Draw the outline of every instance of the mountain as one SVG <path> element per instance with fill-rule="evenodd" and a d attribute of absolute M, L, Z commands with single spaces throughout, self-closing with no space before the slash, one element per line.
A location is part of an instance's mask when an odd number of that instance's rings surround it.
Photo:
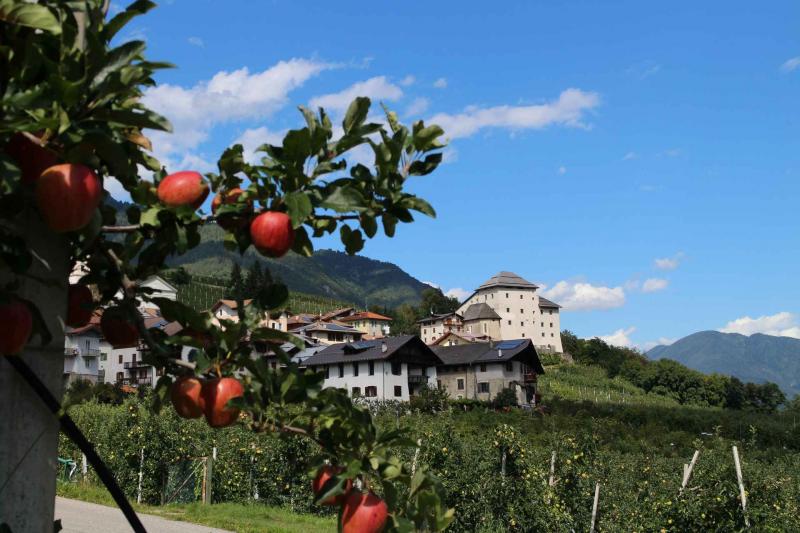
<path fill-rule="evenodd" d="M 769 381 L 778 384 L 788 397 L 800 393 L 800 339 L 756 334 L 749 336 L 733 333 L 723 333 L 715 331 L 702 331 L 683 338 L 668 346 L 660 345 L 649 350 L 646 354 L 651 359 L 671 359 L 705 373 L 715 372 L 734 376 L 744 381 L 761 382 Z"/>
<path fill-rule="evenodd" d="M 170 266 L 182 266 L 192 274 L 227 279 L 234 261 L 238 261 L 244 269 L 256 260 L 268 267 L 273 276 L 281 280 L 293 291 L 322 296 L 355 304 L 359 306 L 376 305 L 392 307 L 405 303 L 416 305 L 420 302 L 422 291 L 430 287 L 408 274 L 396 265 L 357 255 L 353 256 L 330 250 L 317 250 L 310 259 L 291 252 L 281 259 L 265 258 L 250 248 L 243 258 L 238 253 L 226 251 L 222 245 L 223 231 L 216 226 L 208 225 L 201 229 L 202 243 L 182 256 L 170 260 Z"/>

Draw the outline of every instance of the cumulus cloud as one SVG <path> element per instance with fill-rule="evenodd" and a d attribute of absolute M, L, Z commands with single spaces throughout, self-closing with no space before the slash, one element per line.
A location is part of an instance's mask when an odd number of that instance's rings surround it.
<path fill-rule="evenodd" d="M 796 56 L 789 59 L 782 64 L 780 68 L 782 72 L 787 73 L 791 72 L 800 67 L 800 56 Z"/>
<path fill-rule="evenodd" d="M 800 338 L 800 323 L 797 316 L 793 313 L 787 312 L 780 312 L 773 315 L 767 315 L 754 318 L 747 316 L 730 321 L 722 328 L 719 331 L 726 333 L 737 333 L 749 336 L 756 333 L 760 333 L 770 335 Z"/>
<path fill-rule="evenodd" d="M 635 345 L 630 338 L 630 335 L 637 329 L 633 326 L 625 329 L 619 329 L 610 334 L 598 337 L 608 344 L 621 347 L 632 347 Z"/>
<path fill-rule="evenodd" d="M 442 89 L 446 88 L 448 85 L 447 79 L 443 77 L 439 77 L 433 84 L 434 89 L 435 88 Z"/>
<path fill-rule="evenodd" d="M 293 59 L 282 61 L 263 71 L 251 73 L 247 67 L 230 72 L 222 71 L 214 75 L 211 79 L 199 82 L 192 87 L 164 84 L 146 90 L 143 99 L 147 106 L 169 118 L 174 128 L 174 133 L 154 132 L 149 133 L 159 159 L 171 160 L 174 154 L 185 154 L 194 150 L 209 137 L 210 132 L 216 125 L 269 116 L 287 105 L 289 93 L 303 85 L 308 79 L 333 66 L 329 64 L 305 59 Z"/>
<path fill-rule="evenodd" d="M 552 287 L 542 291 L 543 295 L 547 298 L 553 300 L 562 305 L 565 310 L 572 311 L 584 311 L 608 309 L 620 307 L 625 304 L 625 293 L 623 287 L 619 286 L 615 287 L 597 286 L 584 282 L 559 281 Z"/>
<path fill-rule="evenodd" d="M 358 96 L 365 96 L 370 98 L 374 101 L 395 101 L 399 99 L 403 96 L 403 90 L 398 86 L 392 83 L 384 76 L 378 76 L 356 83 L 345 89 L 336 93 L 332 93 L 315 97 L 311 99 L 310 104 L 311 108 L 322 107 L 328 111 L 339 112 L 344 112 L 351 102 Z"/>
<path fill-rule="evenodd" d="M 642 292 L 648 293 L 660 291 L 666 289 L 669 283 L 668 279 L 658 278 L 649 278 L 644 281 L 642 285 Z"/>
<path fill-rule="evenodd" d="M 463 302 L 466 298 L 472 294 L 472 292 L 462 288 L 457 287 L 449 289 L 444 294 L 449 297 L 456 298 L 459 302 Z"/>
<path fill-rule="evenodd" d="M 428 109 L 430 104 L 430 100 L 424 97 L 420 97 L 413 100 L 406 109 L 405 116 L 412 117 L 420 115 Z"/>
<path fill-rule="evenodd" d="M 654 341 L 650 341 L 643 343 L 641 347 L 643 351 L 647 352 L 653 348 L 660 345 L 670 345 L 674 343 L 677 339 L 673 338 L 661 337 Z"/>
<path fill-rule="evenodd" d="M 205 44 L 202 38 L 196 36 L 192 36 L 187 39 L 188 43 L 194 46 L 201 47 L 199 48 L 204 48 Z"/>
<path fill-rule="evenodd" d="M 675 270 L 679 266 L 682 261 L 684 257 L 684 252 L 679 252 L 674 255 L 670 257 L 658 258 L 655 259 L 654 262 L 656 268 L 662 270 Z"/>
<path fill-rule="evenodd" d="M 556 100 L 542 104 L 526 106 L 507 106 L 483 107 L 471 106 L 458 114 L 438 113 L 428 121 L 440 125 L 451 139 L 470 136 L 485 128 L 506 128 L 514 131 L 528 129 L 541 129 L 551 125 L 586 128 L 589 126 L 584 122 L 585 114 L 600 104 L 600 98 L 597 93 L 571 88 L 563 91 Z"/>

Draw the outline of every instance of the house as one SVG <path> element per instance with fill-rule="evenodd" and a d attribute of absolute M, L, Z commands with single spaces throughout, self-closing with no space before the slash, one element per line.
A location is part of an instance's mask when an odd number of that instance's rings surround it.
<path fill-rule="evenodd" d="M 334 321 L 330 322 L 317 321 L 291 331 L 292 333 L 301 334 L 316 339 L 321 343 L 329 345 L 344 342 L 346 343 L 361 340 L 364 335 L 364 333 L 343 323 Z"/>
<path fill-rule="evenodd" d="M 344 388 L 354 397 L 362 397 L 379 399 L 408 401 L 410 397 L 424 385 L 436 387 L 437 366 L 443 363 L 430 348 L 415 335 L 402 336 L 332 345 L 305 360 L 305 365 L 313 371 L 325 373 L 324 387 Z"/>
<path fill-rule="evenodd" d="M 325 322 L 336 320 L 349 316 L 354 313 L 354 307 L 346 307 L 344 308 L 340 308 L 321 315 L 319 318 L 320 321 Z"/>
<path fill-rule="evenodd" d="M 97 384 L 99 378 L 100 359 L 104 356 L 101 351 L 102 335 L 100 330 L 98 317 L 92 317 L 91 323 L 79 328 L 66 328 L 65 337 L 63 383 L 65 388 L 75 381 L 80 380 L 87 380 Z M 105 354 L 110 348 L 106 343 Z"/>
<path fill-rule="evenodd" d="M 455 314 L 462 317 L 463 332 L 474 335 L 489 335 L 493 340 L 516 339 L 531 339 L 537 349 L 550 352 L 563 352 L 560 335 L 560 305 L 538 295 L 538 286 L 511 272 L 504 271 L 497 274 L 478 287 L 461 305 Z M 439 337 L 435 337 L 425 342 L 431 342 Z"/>
<path fill-rule="evenodd" d="M 468 344 L 479 342 L 491 342 L 491 337 L 484 335 L 475 335 L 464 333 L 456 333 L 451 331 L 446 333 L 428 345 L 435 346 L 448 346 Z"/>
<path fill-rule="evenodd" d="M 339 321 L 352 327 L 364 333 L 366 338 L 380 338 L 388 336 L 390 332 L 390 328 L 391 318 L 369 311 L 355 313 L 341 318 L 340 317 Z"/>
<path fill-rule="evenodd" d="M 515 389 L 519 404 L 533 404 L 536 387 L 537 376 L 545 372 L 531 339 L 504 340 L 498 343 L 479 343 L 445 346 L 433 346 L 432 350 L 443 362 L 437 369 L 438 386 L 445 389 L 453 399 L 474 399 L 488 401 L 492 399 L 503 389 L 510 388 Z"/>
<path fill-rule="evenodd" d="M 461 333 L 463 329 L 463 321 L 461 315 L 454 313 L 447 313 L 443 314 L 433 314 L 429 317 L 424 318 L 418 321 L 420 329 L 420 338 L 429 345 L 437 339 L 441 338 L 444 334 L 452 332 Z"/>
<path fill-rule="evenodd" d="M 234 321 L 238 321 L 238 305 L 236 300 L 228 299 L 220 299 L 209 309 L 215 318 Z M 243 302 L 245 307 L 251 303 L 253 299 L 245 299 Z"/>

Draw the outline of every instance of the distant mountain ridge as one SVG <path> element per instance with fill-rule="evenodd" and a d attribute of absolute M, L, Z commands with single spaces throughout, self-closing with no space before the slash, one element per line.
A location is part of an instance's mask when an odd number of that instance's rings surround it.
<path fill-rule="evenodd" d="M 748 336 L 735 333 L 724 333 L 716 331 L 702 331 L 683 338 L 670 345 L 658 345 L 645 354 L 652 359 L 671 359 L 704 373 L 718 373 L 732 375 L 744 381 L 761 382 L 769 381 L 777 384 L 790 397 L 800 393 L 800 339 L 759 334 Z"/>
<path fill-rule="evenodd" d="M 250 248 L 243 258 L 238 253 L 225 250 L 222 243 L 223 231 L 216 226 L 210 225 L 201 229 L 203 239 L 199 245 L 182 256 L 171 258 L 169 266 L 182 266 L 192 274 L 226 279 L 235 260 L 245 269 L 255 260 L 268 267 L 273 276 L 282 280 L 290 290 L 315 295 L 323 296 L 364 307 L 371 305 L 394 307 L 405 303 L 416 305 L 421 301 L 422 291 L 430 287 L 407 273 L 395 264 L 380 261 L 358 255 L 352 256 L 332 250 L 317 250 L 310 259 L 291 252 L 281 259 L 265 258 Z"/>

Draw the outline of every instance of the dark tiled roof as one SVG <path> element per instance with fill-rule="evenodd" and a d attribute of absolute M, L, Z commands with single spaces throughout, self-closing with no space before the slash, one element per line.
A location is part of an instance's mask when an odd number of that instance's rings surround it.
<path fill-rule="evenodd" d="M 457 313 L 445 313 L 443 314 L 434 314 L 428 317 L 418 320 L 417 323 L 421 324 L 426 323 L 433 322 L 445 319 L 450 317 L 454 317 L 461 318 Z"/>
<path fill-rule="evenodd" d="M 511 360 L 521 361 L 531 367 L 538 373 L 543 374 L 544 370 L 532 341 L 528 339 L 519 339 L 490 343 L 480 343 L 451 346 L 433 346 L 432 350 L 443 361 L 445 366 L 461 365 L 492 362 L 505 362 Z"/>
<path fill-rule="evenodd" d="M 441 360 L 437 357 L 435 353 L 416 336 L 410 335 L 390 337 L 378 340 L 334 344 L 305 360 L 305 366 L 312 366 L 375 360 L 388 360 L 429 365 L 434 366 L 441 364 Z M 386 352 L 381 348 L 385 342 Z"/>
<path fill-rule="evenodd" d="M 539 307 L 542 308 L 561 308 L 561 306 L 545 298 L 540 296 L 539 299 Z"/>
<path fill-rule="evenodd" d="M 344 333 L 353 333 L 357 334 L 362 332 L 358 330 L 345 325 L 332 322 L 316 322 L 306 326 L 302 326 L 292 331 L 296 332 L 323 331 L 328 331 Z"/>
<path fill-rule="evenodd" d="M 500 320 L 501 318 L 487 303 L 479 303 L 477 304 L 473 304 L 468 307 L 464 313 L 464 321 L 488 319 L 495 320 Z"/>
<path fill-rule="evenodd" d="M 539 288 L 538 286 L 530 282 L 511 272 L 504 271 L 497 274 L 478 287 L 478 290 L 494 287 L 528 288 L 533 289 Z"/>

